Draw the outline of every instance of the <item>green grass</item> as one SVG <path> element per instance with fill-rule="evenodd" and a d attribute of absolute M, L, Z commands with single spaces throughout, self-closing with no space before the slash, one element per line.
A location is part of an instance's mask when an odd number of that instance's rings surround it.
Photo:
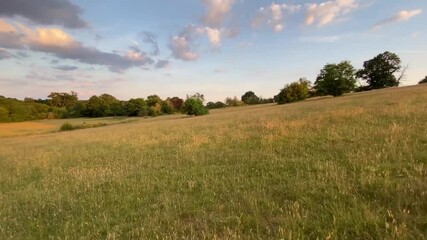
<path fill-rule="evenodd" d="M 213 110 L 208 116 L 198 117 L 169 116 L 98 128 L 0 139 L 0 239 L 7 239 L 182 239 L 426 239 L 427 228 L 427 85 L 382 90 L 284 105 L 264 105 Z"/>

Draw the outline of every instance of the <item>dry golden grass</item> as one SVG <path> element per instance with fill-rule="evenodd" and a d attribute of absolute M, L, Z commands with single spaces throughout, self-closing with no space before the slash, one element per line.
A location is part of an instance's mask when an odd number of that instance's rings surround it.
<path fill-rule="evenodd" d="M 25 122 L 7 123 L 0 123 L 0 138 L 31 135 L 41 134 L 46 133 L 57 132 L 61 126 L 63 124 L 67 122 L 76 125 L 89 124 L 104 123 L 108 124 L 121 123 L 129 121 L 140 120 L 136 118 L 132 118 L 118 117 L 117 118 L 109 117 L 107 118 L 83 118 L 67 119 L 45 120 L 29 121 Z"/>
<path fill-rule="evenodd" d="M 36 134 L 37 133 L 44 133 L 49 131 L 56 130 L 51 124 L 44 123 L 38 122 L 20 122 L 18 123 L 0 123 L 0 137 L 7 137 L 21 135 L 26 135 L 30 133 Z"/>
<path fill-rule="evenodd" d="M 178 239 L 425 239 L 427 230 L 425 218 L 427 214 L 427 85 L 353 94 L 337 98 L 325 98 L 280 106 L 271 104 L 215 110 L 203 117 L 168 116 L 92 129 L 21 136 L 0 139 L 0 239 L 7 239 L 77 239 Z"/>

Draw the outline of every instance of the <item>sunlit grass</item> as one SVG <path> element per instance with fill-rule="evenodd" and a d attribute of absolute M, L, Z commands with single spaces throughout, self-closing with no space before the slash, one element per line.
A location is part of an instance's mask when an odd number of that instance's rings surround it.
<path fill-rule="evenodd" d="M 77 239 L 154 239 L 201 238 L 216 239 L 425 239 L 427 228 L 427 86 L 417 86 L 349 95 L 337 98 L 326 98 L 285 105 L 265 105 L 214 110 L 209 115 L 201 117 L 168 116 L 98 128 L 0 139 L 0 239 Z"/>
<path fill-rule="evenodd" d="M 109 117 L 105 118 L 84 118 L 64 119 L 44 120 L 28 121 L 24 122 L 8 123 L 0 123 L 0 138 L 30 135 L 55 132 L 59 130 L 62 124 L 69 123 L 75 126 L 85 125 L 86 124 L 90 125 L 101 124 L 114 124 L 140 120 L 141 119 L 136 118 L 120 117 Z"/>

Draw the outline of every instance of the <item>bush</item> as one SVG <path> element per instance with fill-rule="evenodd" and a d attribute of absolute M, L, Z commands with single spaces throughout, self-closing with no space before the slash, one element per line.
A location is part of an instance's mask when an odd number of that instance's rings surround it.
<path fill-rule="evenodd" d="M 188 115 L 193 115 L 197 116 L 204 115 L 209 113 L 209 110 L 205 107 L 204 107 L 202 99 L 201 99 L 195 95 L 190 97 L 187 96 L 187 98 L 184 103 L 182 108 L 183 112 L 187 114 Z"/>
<path fill-rule="evenodd" d="M 62 131 L 69 131 L 82 129 L 93 128 L 101 127 L 109 125 L 106 123 L 100 123 L 86 124 L 86 123 L 79 125 L 74 126 L 71 124 L 67 122 L 63 124 L 60 129 Z"/>
<path fill-rule="evenodd" d="M 282 104 L 294 102 L 299 101 L 306 99 L 309 95 L 309 89 L 310 83 L 307 79 L 301 78 L 298 82 L 294 82 L 290 84 L 285 86 L 276 97 L 278 104 Z"/>
<path fill-rule="evenodd" d="M 225 106 L 227 105 L 222 102 L 218 101 L 217 102 L 213 103 L 215 102 L 208 102 L 206 106 L 207 106 L 208 109 L 214 109 L 227 107 Z"/>
<path fill-rule="evenodd" d="M 62 125 L 60 129 L 62 131 L 70 131 L 75 129 L 74 126 L 67 122 L 63 124 Z"/>
<path fill-rule="evenodd" d="M 242 101 L 240 101 L 236 96 L 233 98 L 229 97 L 228 96 L 225 100 L 227 106 L 230 107 L 244 106 L 246 104 Z"/>
<path fill-rule="evenodd" d="M 419 84 L 423 84 L 427 83 L 427 75 L 424 79 L 419 82 Z"/>
<path fill-rule="evenodd" d="M 245 103 L 246 104 L 252 105 L 257 104 L 261 103 L 260 102 L 260 98 L 256 95 L 255 94 L 253 91 L 249 91 L 247 92 L 241 97 L 241 101 Z"/>
<path fill-rule="evenodd" d="M 73 128 L 74 130 L 81 129 L 94 128 L 106 126 L 109 124 L 105 123 L 101 123 L 87 124 L 86 124 L 85 123 L 82 125 L 73 126 L 75 127 Z"/>

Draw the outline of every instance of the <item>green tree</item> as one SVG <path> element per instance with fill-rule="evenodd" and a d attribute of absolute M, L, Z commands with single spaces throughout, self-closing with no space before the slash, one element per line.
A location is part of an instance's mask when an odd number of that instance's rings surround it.
<path fill-rule="evenodd" d="M 259 103 L 261 104 L 272 103 L 274 102 L 274 98 L 264 98 L 260 97 Z"/>
<path fill-rule="evenodd" d="M 148 108 L 148 115 L 151 116 L 155 117 L 158 116 L 162 114 L 162 107 L 161 103 L 156 103 L 155 105 Z"/>
<path fill-rule="evenodd" d="M 77 93 L 72 91 L 71 93 L 61 92 L 51 92 L 48 96 L 49 99 L 52 106 L 62 108 L 62 107 L 66 107 L 68 110 L 72 108 L 76 104 L 78 100 Z"/>
<path fill-rule="evenodd" d="M 403 76 L 403 72 L 399 78 L 396 78 L 395 74 L 401 70 L 401 61 L 399 57 L 394 53 L 389 52 L 385 52 L 378 55 L 372 59 L 364 62 L 363 68 L 357 72 L 357 76 L 362 79 L 366 81 L 371 89 L 377 89 L 389 87 L 399 86 L 401 77 Z"/>
<path fill-rule="evenodd" d="M 229 97 L 228 96 L 225 100 L 225 104 L 229 107 L 244 106 L 245 104 L 244 102 L 239 100 L 235 95 L 233 98 Z"/>
<path fill-rule="evenodd" d="M 215 102 L 208 102 L 206 106 L 209 109 L 214 109 L 226 107 L 226 104 L 222 103 L 224 102 L 218 101 L 217 102 L 213 103 Z"/>
<path fill-rule="evenodd" d="M 309 94 L 310 83 L 307 79 L 303 78 L 300 78 L 299 81 L 288 84 L 282 89 L 276 97 L 277 104 L 281 104 L 294 102 L 303 100 L 307 98 Z"/>
<path fill-rule="evenodd" d="M 117 99 L 113 96 L 108 94 L 103 94 L 98 97 L 104 102 L 106 106 L 105 113 L 106 116 L 112 116 L 123 115 L 124 110 L 123 109 L 122 103 Z"/>
<path fill-rule="evenodd" d="M 11 121 L 16 122 L 24 121 L 33 119 L 31 117 L 31 116 L 30 112 L 27 107 L 19 102 L 13 102 L 9 107 L 9 116 L 10 114 Z"/>
<path fill-rule="evenodd" d="M 242 94 L 241 100 L 246 104 L 252 105 L 255 104 L 259 104 L 260 100 L 260 98 L 256 95 L 255 94 L 253 91 L 250 91 L 246 92 L 243 96 Z"/>
<path fill-rule="evenodd" d="M 329 64 L 325 65 L 316 79 L 314 87 L 318 95 L 328 95 L 339 96 L 345 93 L 353 91 L 356 87 L 355 69 L 354 68 L 349 61 L 344 61 L 338 64 Z"/>
<path fill-rule="evenodd" d="M 157 105 L 155 104 L 160 104 L 161 106 L 162 99 L 157 95 L 151 95 L 147 97 L 147 101 L 146 102 L 149 107 L 152 107 Z"/>
<path fill-rule="evenodd" d="M 108 107 L 108 106 L 104 99 L 94 95 L 88 100 L 87 107 L 87 111 L 90 117 L 105 117 L 107 113 Z"/>
<path fill-rule="evenodd" d="M 175 109 L 170 99 L 169 98 L 164 101 L 162 101 L 161 108 L 161 112 L 165 114 L 173 114 L 175 111 Z"/>
<path fill-rule="evenodd" d="M 427 75 L 424 79 L 419 82 L 419 84 L 427 83 Z"/>
<path fill-rule="evenodd" d="M 204 97 L 202 94 L 197 93 L 197 94 L 191 96 L 187 96 L 187 98 L 184 102 L 182 107 L 182 111 L 188 115 L 193 115 L 198 116 L 208 114 L 209 112 L 208 108 L 207 108 L 203 105 Z"/>
<path fill-rule="evenodd" d="M 130 100 L 126 102 L 124 107 L 126 112 L 128 116 L 147 116 L 148 114 L 147 104 L 146 103 L 144 99 L 140 98 L 135 98 L 137 99 L 130 99 Z"/>
<path fill-rule="evenodd" d="M 45 104 L 42 104 L 32 101 L 27 98 L 27 101 L 23 101 L 16 99 L 11 98 L 7 98 L 0 96 L 0 122 L 15 122 L 31 120 L 42 119 L 46 118 L 49 112 L 53 108 Z M 58 107 L 54 109 L 59 109 Z"/>
<path fill-rule="evenodd" d="M 11 120 L 9 116 L 9 111 L 6 107 L 0 106 L 0 122 L 10 122 Z"/>
<path fill-rule="evenodd" d="M 117 100 L 112 103 L 111 102 L 110 108 L 110 112 L 111 112 L 113 116 L 123 116 L 127 115 L 125 110 L 124 107 L 124 101 Z"/>
<path fill-rule="evenodd" d="M 86 116 L 88 115 L 87 110 L 87 101 L 78 101 L 72 109 L 70 113 L 70 116 L 75 118 L 78 117 Z"/>

